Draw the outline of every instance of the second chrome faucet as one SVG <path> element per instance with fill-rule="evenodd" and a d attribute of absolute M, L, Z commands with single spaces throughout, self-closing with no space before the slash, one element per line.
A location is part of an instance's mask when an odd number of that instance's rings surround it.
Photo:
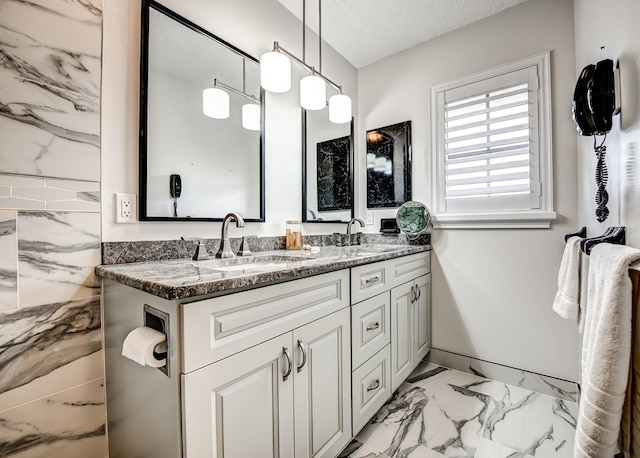
<path fill-rule="evenodd" d="M 230 244 L 228 234 L 228 226 L 230 221 L 236 221 L 236 227 L 245 227 L 245 223 L 243 219 L 239 214 L 233 212 L 229 212 L 224 218 L 222 224 L 221 240 L 219 249 L 215 255 L 215 258 L 231 258 L 235 257 Z M 245 252 L 241 246 L 241 252 Z M 244 240 L 243 245 L 244 247 Z"/>

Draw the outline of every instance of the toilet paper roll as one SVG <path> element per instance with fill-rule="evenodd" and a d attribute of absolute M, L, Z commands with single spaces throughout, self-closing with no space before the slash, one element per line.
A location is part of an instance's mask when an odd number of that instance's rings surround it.
<path fill-rule="evenodd" d="M 161 360 L 156 359 L 153 354 L 154 349 L 160 344 L 166 341 L 166 336 L 162 333 L 146 326 L 142 326 L 134 329 L 128 334 L 123 343 L 122 355 L 143 366 L 158 367 L 163 367 L 166 363 L 166 358 Z"/>

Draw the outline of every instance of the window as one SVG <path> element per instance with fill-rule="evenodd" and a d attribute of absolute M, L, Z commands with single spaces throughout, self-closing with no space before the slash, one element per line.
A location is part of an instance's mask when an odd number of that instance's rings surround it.
<path fill-rule="evenodd" d="M 432 136 L 434 154 L 434 227 L 547 227 L 555 217 L 552 207 L 551 117 L 550 112 L 549 57 L 547 53 L 432 88 Z"/>

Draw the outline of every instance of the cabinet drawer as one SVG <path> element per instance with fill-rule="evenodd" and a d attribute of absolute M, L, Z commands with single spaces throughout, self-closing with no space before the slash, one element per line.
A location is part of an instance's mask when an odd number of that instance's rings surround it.
<path fill-rule="evenodd" d="M 387 265 L 387 280 L 390 287 L 395 287 L 430 272 L 430 252 L 424 252 L 416 254 L 402 257 L 386 261 Z"/>
<path fill-rule="evenodd" d="M 351 346 L 352 358 L 352 368 L 355 369 L 388 344 L 390 343 L 390 293 L 387 291 L 371 298 L 353 305 L 351 309 L 352 342 Z"/>
<path fill-rule="evenodd" d="M 224 358 L 295 328 L 334 312 L 349 305 L 349 270 L 343 270 L 279 284 L 182 305 L 183 334 L 182 357 L 182 371 L 187 373 Z"/>
<path fill-rule="evenodd" d="M 352 373 L 352 408 L 353 430 L 354 436 L 384 404 L 391 395 L 390 362 L 390 346 L 387 345 Z"/>
<path fill-rule="evenodd" d="M 387 267 L 388 261 L 374 263 L 355 267 L 351 269 L 351 303 L 354 304 L 374 296 L 383 292 L 390 288 L 387 276 Z"/>

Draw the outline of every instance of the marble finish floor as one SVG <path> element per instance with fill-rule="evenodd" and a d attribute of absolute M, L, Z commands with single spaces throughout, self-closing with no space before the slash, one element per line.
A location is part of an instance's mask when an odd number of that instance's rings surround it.
<path fill-rule="evenodd" d="M 573 456 L 573 442 L 578 408 L 575 402 L 552 397 L 529 390 L 428 363 L 421 363 L 387 403 L 357 435 L 350 445 L 341 453 L 340 458 L 431 458 L 454 457 L 497 458 L 520 458 L 524 457 L 561 458 Z"/>

